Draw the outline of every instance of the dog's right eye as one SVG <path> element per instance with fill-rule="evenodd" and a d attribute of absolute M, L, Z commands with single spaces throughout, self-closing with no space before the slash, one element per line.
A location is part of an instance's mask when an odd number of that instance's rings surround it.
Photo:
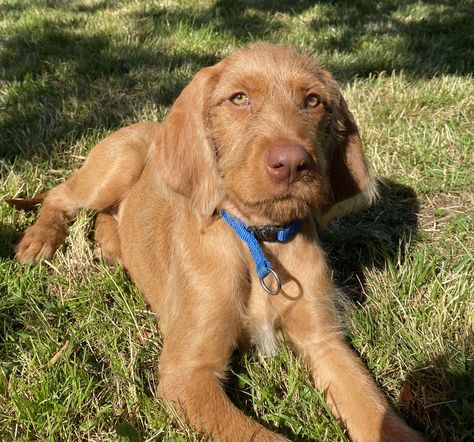
<path fill-rule="evenodd" d="M 240 107 L 242 106 L 246 106 L 250 104 L 249 98 L 243 93 L 237 93 L 230 98 L 230 101 L 235 105 Z"/>
<path fill-rule="evenodd" d="M 320 103 L 320 101 L 318 97 L 314 94 L 311 94 L 307 96 L 304 102 L 304 106 L 307 108 L 313 108 L 317 107 Z"/>

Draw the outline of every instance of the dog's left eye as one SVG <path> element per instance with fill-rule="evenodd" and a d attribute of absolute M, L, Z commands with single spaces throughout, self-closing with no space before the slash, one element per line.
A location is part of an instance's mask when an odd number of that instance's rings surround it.
<path fill-rule="evenodd" d="M 313 108 L 317 107 L 320 103 L 320 101 L 318 97 L 314 94 L 311 94 L 307 96 L 304 102 L 304 106 L 307 108 Z"/>
<path fill-rule="evenodd" d="M 234 105 L 239 106 L 245 106 L 249 104 L 250 104 L 249 98 L 243 93 L 237 93 L 230 98 L 230 100 Z"/>

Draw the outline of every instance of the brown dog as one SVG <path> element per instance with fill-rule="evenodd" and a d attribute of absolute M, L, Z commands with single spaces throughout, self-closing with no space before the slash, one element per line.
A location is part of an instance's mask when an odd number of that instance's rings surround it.
<path fill-rule="evenodd" d="M 337 293 L 317 236 L 314 218 L 322 227 L 331 219 L 370 204 L 377 192 L 366 165 L 356 124 L 331 74 L 288 47 L 259 44 L 232 54 L 215 65 L 201 70 L 179 96 L 163 123 L 142 122 L 117 131 L 94 147 L 82 168 L 62 184 L 47 193 L 36 224 L 29 228 L 15 251 L 21 263 L 50 258 L 67 235 L 67 223 L 81 207 L 99 211 L 95 235 L 106 257 L 124 265 L 156 314 L 164 340 L 160 363 L 159 396 L 171 402 L 195 428 L 220 440 L 259 441 L 285 440 L 245 416 L 227 399 L 220 382 L 237 342 L 245 337 L 267 351 L 275 345 L 275 332 L 279 328 L 312 368 L 317 387 L 324 391 L 333 413 L 344 423 L 353 441 L 421 441 L 392 411 L 361 363 L 347 346 L 335 310 L 334 297 Z M 261 285 L 249 247 L 224 219 L 228 214 L 248 226 L 266 226 L 270 232 L 299 219 L 299 231 L 282 243 L 264 235 L 259 247 L 274 272 L 262 278 L 272 296 Z"/>

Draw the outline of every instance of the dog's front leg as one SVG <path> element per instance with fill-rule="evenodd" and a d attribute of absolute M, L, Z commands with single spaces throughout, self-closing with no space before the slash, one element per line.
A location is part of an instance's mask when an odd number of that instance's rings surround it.
<path fill-rule="evenodd" d="M 174 298 L 174 304 L 165 315 L 161 315 L 160 324 L 164 340 L 163 350 L 160 358 L 158 396 L 172 403 L 182 417 L 200 432 L 212 435 L 214 440 L 243 442 L 248 441 L 282 441 L 287 440 L 268 430 L 245 415 L 231 403 L 222 386 L 222 380 L 240 331 L 240 307 L 236 301 L 226 296 L 225 288 L 221 292 L 216 282 L 216 289 L 209 293 L 190 290 L 188 285 L 186 294 Z"/>
<path fill-rule="evenodd" d="M 352 440 L 361 442 L 376 441 L 386 441 L 409 442 L 422 441 L 421 437 L 408 427 L 390 408 L 387 402 L 376 386 L 370 375 L 359 359 L 348 346 L 339 325 L 332 298 L 332 289 L 328 285 L 327 294 L 314 298 L 303 297 L 292 304 L 283 317 L 283 326 L 288 337 L 297 349 L 311 365 L 316 386 L 325 392 L 327 401 L 334 415 L 341 420 L 346 427 Z"/>

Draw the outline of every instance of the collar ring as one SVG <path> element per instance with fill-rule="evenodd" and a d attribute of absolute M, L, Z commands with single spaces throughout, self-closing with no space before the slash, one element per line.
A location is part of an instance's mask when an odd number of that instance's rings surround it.
<path fill-rule="evenodd" d="M 269 272 L 266 276 L 259 278 L 262 288 L 269 294 L 274 296 L 278 294 L 281 290 L 281 282 L 280 278 L 276 272 L 272 269 L 268 267 L 268 272 Z M 265 279 L 271 274 L 275 280 L 276 284 L 277 285 L 275 289 L 272 289 L 266 284 Z"/>

